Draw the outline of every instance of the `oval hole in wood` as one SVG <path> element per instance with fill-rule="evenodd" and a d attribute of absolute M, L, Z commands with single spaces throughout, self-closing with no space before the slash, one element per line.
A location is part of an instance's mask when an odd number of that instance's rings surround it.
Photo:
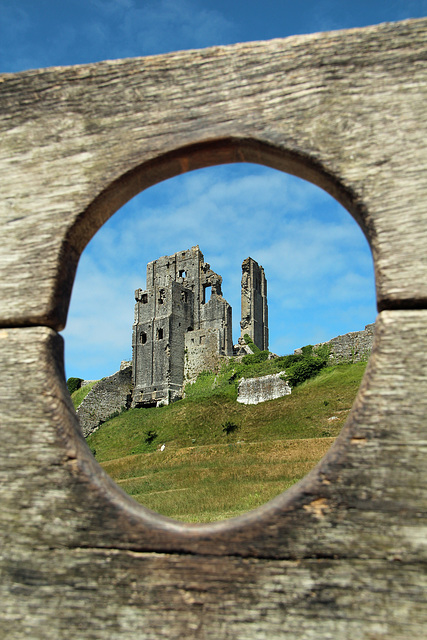
<path fill-rule="evenodd" d="M 176 246 L 176 250 L 178 250 L 182 248 L 183 247 L 178 246 L 180 247 Z M 236 307 L 234 304 L 234 308 L 236 311 Z M 215 269 L 215 265 L 211 265 L 214 267 Z M 201 248 L 203 249 L 204 247 L 202 246 Z M 267 276 L 268 278 L 268 274 L 267 272 Z M 355 327 L 354 327 L 355 329 L 357 328 Z M 314 339 L 313 342 L 315 342 Z M 332 337 L 331 335 L 330 337 Z M 302 346 L 301 344 L 300 346 Z M 219 269 L 218 270 L 219 272 Z"/>

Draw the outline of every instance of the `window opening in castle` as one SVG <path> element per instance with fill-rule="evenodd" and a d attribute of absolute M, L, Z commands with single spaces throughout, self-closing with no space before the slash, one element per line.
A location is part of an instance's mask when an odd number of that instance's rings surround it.
<path fill-rule="evenodd" d="M 162 328 L 158 328 L 157 331 L 157 338 L 158 340 L 162 340 L 163 338 L 163 330 Z"/>
<path fill-rule="evenodd" d="M 211 285 L 203 285 L 203 299 L 202 304 L 205 304 L 211 297 Z"/>
<path fill-rule="evenodd" d="M 141 332 L 140 337 L 140 342 L 141 344 L 145 344 L 147 341 L 147 334 L 145 332 Z"/>
<path fill-rule="evenodd" d="M 165 299 L 165 291 L 164 289 L 160 289 L 159 294 L 158 302 L 159 304 L 163 304 Z"/>
<path fill-rule="evenodd" d="M 148 295 L 146 294 L 142 294 L 141 301 L 143 304 L 147 304 L 148 302 Z"/>
<path fill-rule="evenodd" d="M 186 277 L 186 271 L 184 270 L 179 270 L 179 277 L 185 279 Z"/>

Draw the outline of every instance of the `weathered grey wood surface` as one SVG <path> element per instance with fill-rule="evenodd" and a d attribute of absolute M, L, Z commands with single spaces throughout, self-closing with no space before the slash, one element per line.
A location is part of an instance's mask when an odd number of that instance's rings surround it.
<path fill-rule="evenodd" d="M 0 197 L 5 226 L 2 236 L 2 260 L 8 274 L 0 286 L 0 321 L 9 326 L 46 324 L 58 330 L 65 325 L 66 303 L 79 253 L 98 228 L 126 199 L 153 183 L 189 169 L 221 162 L 245 160 L 264 163 L 309 178 L 335 195 L 368 230 L 376 262 L 379 308 L 409 304 L 422 307 L 427 299 L 426 231 L 419 225 L 427 190 L 424 168 L 427 127 L 427 90 L 425 74 L 425 20 L 344 32 L 313 35 L 147 58 L 26 72 L 1 77 L 0 114 Z"/>
<path fill-rule="evenodd" d="M 0 339 L 1 350 L 0 545 L 0 638 L 269 638 L 425 638 L 427 634 L 427 434 L 427 268 L 426 35 L 427 19 L 356 30 L 77 67 L 26 72 L 0 78 L 0 204 L 4 221 L 2 225 Z M 85 445 L 64 382 L 61 339 L 56 332 L 64 325 L 77 259 L 92 235 L 121 204 L 141 189 L 177 173 L 215 163 L 247 160 L 263 163 L 298 174 L 326 188 L 349 209 L 364 229 L 374 251 L 379 309 L 375 347 L 355 405 L 340 438 L 315 470 L 294 488 L 263 507 L 236 520 L 205 526 L 184 525 L 152 513 L 132 501 L 100 469 Z"/>

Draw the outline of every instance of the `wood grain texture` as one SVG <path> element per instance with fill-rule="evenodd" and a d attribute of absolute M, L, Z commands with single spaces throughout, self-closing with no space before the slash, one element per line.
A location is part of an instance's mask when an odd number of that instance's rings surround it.
<path fill-rule="evenodd" d="M 67 68 L 57 68 L 0 77 L 0 205 L 2 214 L 0 308 L 0 437 L 0 638 L 19 639 L 237 638 L 346 639 L 425 639 L 427 631 L 427 395 L 426 120 L 426 19 L 348 31 Z M 374 253 L 379 308 L 374 349 L 357 398 L 344 429 L 329 453 L 301 483 L 261 508 L 236 519 L 210 525 L 188 525 L 151 513 L 122 492 L 94 461 L 81 434 L 64 380 L 62 340 L 55 330 L 64 326 L 75 269 L 82 249 L 105 220 L 134 194 L 156 182 L 198 167 L 237 161 L 259 162 L 304 177 L 325 188 L 349 209 L 364 229 Z"/>
<path fill-rule="evenodd" d="M 427 299 L 426 221 L 423 203 L 427 196 L 425 137 L 427 125 L 426 38 L 427 19 L 366 28 L 157 56 L 71 67 L 31 71 L 0 77 L 0 145 L 1 259 L 0 322 L 2 326 L 48 325 L 58 330 L 64 326 L 75 269 L 81 250 L 107 218 L 133 195 L 154 183 L 195 168 L 225 162 L 246 161 L 257 162 L 288 171 L 321 185 L 347 207 L 365 230 L 374 253 L 379 309 L 424 307 Z"/>
<path fill-rule="evenodd" d="M 427 411 L 427 310 L 383 311 L 377 320 L 376 343 L 356 402 L 338 441 L 314 471 L 291 490 L 246 516 L 212 525 L 187 525 L 149 512 L 122 493 L 94 461 L 84 442 L 65 386 L 61 362 L 62 339 L 50 328 L 2 329 L 2 425 L 0 511 L 3 628 L 8 638 L 95 638 L 129 638 L 136 629 L 142 638 L 263 638 L 267 636 L 294 638 L 424 638 L 427 627 L 426 587 L 427 535 L 427 445 L 425 416 Z"/>
<path fill-rule="evenodd" d="M 78 549 L 71 551 L 59 550 L 17 554 L 5 560 L 6 569 L 0 587 L 5 637 L 15 640 L 47 640 L 102 639 L 139 640 L 165 638 L 170 639 L 243 640 L 277 638 L 313 640 L 326 639 L 354 640 L 425 639 L 425 631 L 427 580 L 415 565 L 399 561 L 351 560 L 343 562 L 332 560 L 272 561 L 228 557 L 221 559 L 210 556 L 147 554 L 121 551 Z"/>

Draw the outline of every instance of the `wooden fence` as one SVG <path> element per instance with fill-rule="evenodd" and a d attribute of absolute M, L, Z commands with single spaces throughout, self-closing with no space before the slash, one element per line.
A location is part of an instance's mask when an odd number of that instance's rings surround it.
<path fill-rule="evenodd" d="M 64 68 L 53 68 L 0 76 L 0 189 L 1 225 L 0 343 L 1 347 L 0 548 L 0 635 L 8 640 L 177 638 L 236 639 L 292 638 L 305 639 L 424 639 L 427 635 L 427 207 L 427 19 L 359 29 Z M 234 520 L 196 526 L 175 522 L 145 509 L 122 492 L 99 467 L 85 444 L 65 385 L 62 360 L 63 342 L 57 332 L 64 327 L 76 266 L 83 248 L 105 221 L 133 195 L 155 183 L 190 170 L 215 164 L 245 161 L 259 163 L 300 176 L 324 188 L 351 212 L 368 238 L 374 256 L 378 312 L 374 349 L 357 398 L 341 436 L 319 465 L 301 483 L 258 510 Z"/>

